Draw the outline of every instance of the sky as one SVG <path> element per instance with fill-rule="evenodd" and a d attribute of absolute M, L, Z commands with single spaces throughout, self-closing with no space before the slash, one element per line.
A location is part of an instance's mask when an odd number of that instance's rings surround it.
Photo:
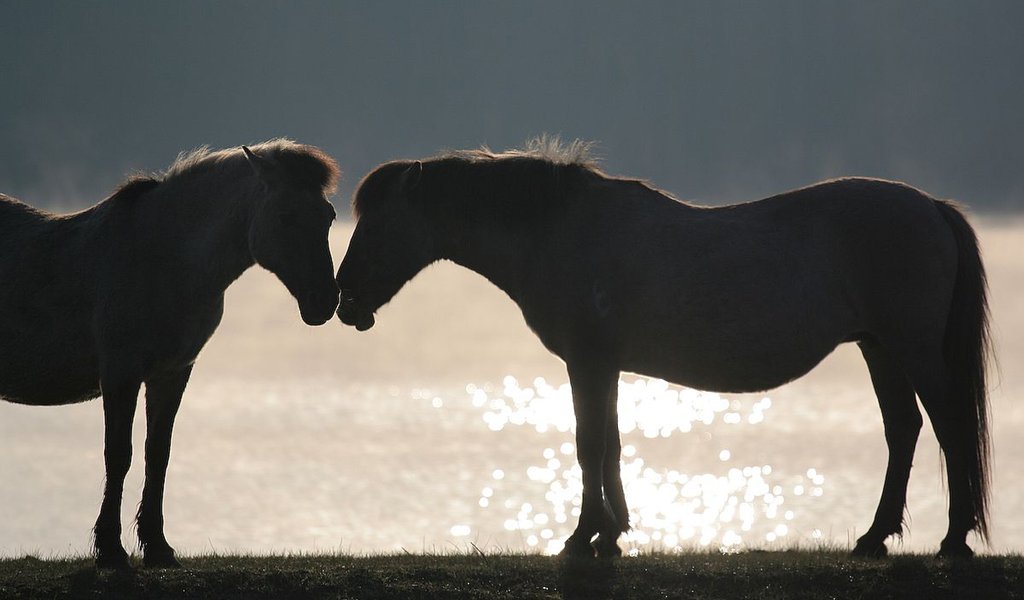
<path fill-rule="evenodd" d="M 179 152 L 203 145 L 219 148 L 284 136 L 322 147 L 339 161 L 345 175 L 336 203 L 344 207 L 360 177 L 380 162 L 484 145 L 503 150 L 544 132 L 593 141 L 608 173 L 645 178 L 681 198 L 712 204 L 749 200 L 843 174 L 901 179 L 939 196 L 958 199 L 981 213 L 1024 209 L 1024 65 L 1024 3 L 1014 1 L 712 2 L 321 2 L 299 1 L 64 2 L 0 0 L 0 191 L 32 204 L 69 211 L 101 200 L 128 172 L 166 169 Z"/>

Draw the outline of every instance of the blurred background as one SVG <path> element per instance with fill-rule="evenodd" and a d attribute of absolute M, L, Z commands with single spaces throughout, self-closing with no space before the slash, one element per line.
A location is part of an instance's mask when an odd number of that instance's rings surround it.
<path fill-rule="evenodd" d="M 649 179 L 681 196 L 715 203 L 760 196 L 842 173 L 906 179 L 938 195 L 960 198 L 977 208 L 1010 209 L 1020 206 L 1024 88 L 1022 76 L 1024 6 L 1016 2 L 659 2 L 288 2 L 41 2 L 3 2 L 0 55 L 5 90 L 0 97 L 0 176 L 5 192 L 43 205 L 86 206 L 111 189 L 128 170 L 162 170 L 181 150 L 205 144 L 221 148 L 283 135 L 321 146 L 339 160 L 348 175 L 339 197 L 343 203 L 360 176 L 382 160 L 487 144 L 501 150 L 542 132 L 597 141 L 608 171 Z"/>
<path fill-rule="evenodd" d="M 469 147 L 509 148 L 542 133 L 595 141 L 606 172 L 646 179 L 682 198 L 710 205 L 750 200 L 840 174 L 897 178 L 970 207 L 990 268 L 995 336 L 1003 370 L 993 393 L 996 454 L 993 551 L 1024 549 L 1024 491 L 1013 477 L 1023 458 L 1021 393 L 1023 263 L 1024 139 L 1024 4 L 1012 1 L 810 2 L 265 2 L 0 2 L 0 192 L 58 212 L 81 209 L 105 197 L 130 171 L 160 172 L 182 151 L 204 145 L 219 148 L 284 136 L 321 147 L 339 161 L 345 176 L 334 202 L 343 216 L 358 178 L 380 162 Z M 513 303 L 483 279 L 447 264 L 428 268 L 382 311 L 376 328 L 362 335 L 334 323 L 312 330 L 302 325 L 292 300 L 271 275 L 254 269 L 229 290 L 225 322 L 200 359 L 177 423 L 166 503 L 168 539 L 184 553 L 298 551 L 557 550 L 574 523 L 578 493 L 565 369 L 532 337 Z M 622 379 L 624 465 L 635 530 L 623 544 L 629 549 L 786 547 L 822 543 L 844 546 L 869 525 L 886 466 L 881 420 L 857 350 L 843 347 L 806 379 L 760 396 L 700 394 L 631 375 Z M 50 409 L 0 404 L 0 556 L 86 552 L 102 488 L 100 403 Z M 935 437 L 924 431 L 911 484 L 909 532 L 898 549 L 932 552 L 946 528 Z M 138 458 L 126 489 L 126 524 L 142 487 Z M 343 255 L 352 224 L 342 221 L 331 235 L 336 261 Z"/>

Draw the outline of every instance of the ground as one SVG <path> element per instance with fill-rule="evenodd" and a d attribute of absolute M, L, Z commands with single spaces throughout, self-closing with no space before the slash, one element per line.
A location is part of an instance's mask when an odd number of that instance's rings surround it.
<path fill-rule="evenodd" d="M 0 560 L 0 598 L 206 598 L 245 599 L 297 597 L 306 598 L 478 598 L 490 600 L 540 598 L 708 599 L 713 598 L 865 598 L 1024 598 L 1024 555 L 984 556 L 964 561 L 946 561 L 918 555 L 899 555 L 883 560 L 853 559 L 839 551 L 790 551 L 786 552 L 702 553 L 648 555 L 612 560 L 569 561 L 550 557 L 511 554 L 342 556 L 338 555 L 266 556 L 184 556 L 182 570 L 138 570 L 128 573 L 95 570 L 88 558 L 46 560 L 30 557 Z"/>

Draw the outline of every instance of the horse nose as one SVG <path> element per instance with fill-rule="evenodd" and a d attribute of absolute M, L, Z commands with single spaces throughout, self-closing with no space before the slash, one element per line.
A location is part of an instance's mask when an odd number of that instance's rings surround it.
<path fill-rule="evenodd" d="M 340 302 L 338 306 L 337 313 L 339 319 L 343 324 L 355 327 L 359 331 L 364 331 L 372 327 L 375 321 L 373 313 L 363 308 L 353 297 L 342 292 Z"/>
<path fill-rule="evenodd" d="M 339 296 L 337 290 L 332 291 L 315 291 L 308 294 L 304 309 L 300 311 L 305 322 L 310 325 L 321 325 L 327 322 L 334 314 L 338 307 Z"/>

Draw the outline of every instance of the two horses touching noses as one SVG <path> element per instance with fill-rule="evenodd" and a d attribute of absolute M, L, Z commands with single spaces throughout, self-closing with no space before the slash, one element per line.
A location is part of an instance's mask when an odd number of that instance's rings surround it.
<path fill-rule="evenodd" d="M 374 326 L 374 314 L 426 265 L 446 259 L 482 274 L 511 297 L 543 344 L 566 363 L 573 394 L 578 455 L 583 474 L 583 504 L 578 526 L 565 543 L 564 556 L 621 555 L 616 540 L 630 525 L 622 486 L 616 393 L 620 371 L 630 371 L 709 391 L 760 392 L 804 375 L 840 343 L 857 342 L 865 358 L 883 417 L 889 460 L 875 520 L 853 549 L 856 555 L 884 556 L 886 538 L 901 532 L 908 480 L 924 406 L 945 456 L 949 491 L 949 528 L 938 553 L 944 556 L 971 556 L 966 534 L 988 535 L 989 442 L 985 374 L 989 346 L 985 276 L 974 232 L 956 207 L 903 184 L 855 177 L 825 182 L 756 202 L 711 209 L 682 203 L 638 180 L 609 177 L 588 157 L 586 145 L 540 141 L 523 150 L 455 152 L 423 160 L 386 162 L 363 179 L 353 200 L 357 226 L 336 275 L 326 240 L 336 214 L 326 198 L 335 188 L 339 168 L 322 150 L 281 139 L 246 148 L 183 155 L 163 176 L 132 178 L 105 201 L 73 215 L 52 215 L 0 195 L 0 398 L 25 405 L 60 405 L 103 396 L 106 484 L 94 537 L 99 567 L 130 568 L 121 540 L 120 512 L 123 482 L 131 461 L 131 428 L 140 386 L 146 386 L 145 484 L 136 522 L 145 566 L 167 567 L 179 564 L 163 533 L 162 500 L 173 422 L 196 356 L 219 324 L 226 287 L 254 263 L 273 272 L 297 300 L 303 322 L 320 326 L 334 316 L 362 331 Z"/>

